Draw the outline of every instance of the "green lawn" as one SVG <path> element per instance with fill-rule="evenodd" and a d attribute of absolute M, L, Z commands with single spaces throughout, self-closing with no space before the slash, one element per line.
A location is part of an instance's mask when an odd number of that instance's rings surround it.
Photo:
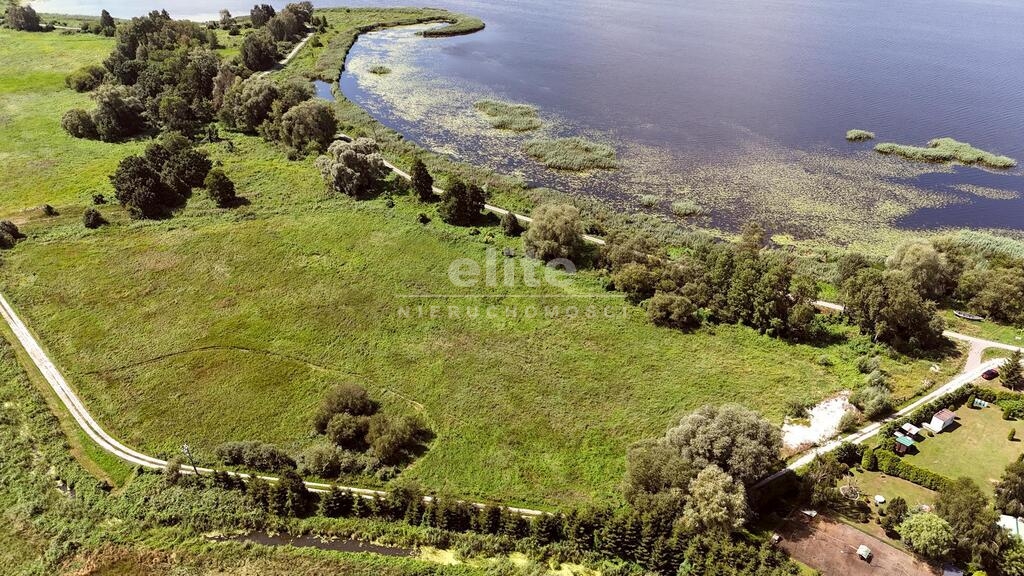
<path fill-rule="evenodd" d="M 1009 326 L 990 321 L 972 322 L 957 317 L 949 310 L 942 312 L 947 324 L 947 329 L 973 336 L 1017 346 L 1024 346 L 1024 328 Z"/>
<path fill-rule="evenodd" d="M 920 453 L 904 456 L 908 462 L 951 478 L 965 476 L 973 479 L 990 494 L 1007 464 L 1018 458 L 1024 450 L 1024 444 L 1019 439 L 1012 442 L 1006 439 L 1010 428 L 1016 428 L 1019 435 L 1024 433 L 1024 426 L 1019 422 L 1002 420 L 1001 411 L 998 407 L 993 406 L 983 409 L 971 409 L 964 407 L 957 411 L 957 427 L 917 443 Z"/>
<path fill-rule="evenodd" d="M 864 495 L 871 501 L 873 509 L 877 511 L 877 506 L 874 505 L 874 495 L 883 495 L 888 503 L 897 497 L 902 497 L 911 509 L 922 504 L 931 506 L 934 502 L 935 496 L 934 492 L 905 480 L 883 474 L 879 472 L 865 471 L 853 471 L 853 483 L 859 487 Z M 845 478 L 840 484 L 846 483 Z"/>
<path fill-rule="evenodd" d="M 346 381 L 362 383 L 391 410 L 421 411 L 438 435 L 427 453 L 404 473 L 431 488 L 469 497 L 542 505 L 568 504 L 614 497 L 624 469 L 624 451 L 634 441 L 661 434 L 683 414 L 706 403 L 741 402 L 780 422 L 788 400 L 812 401 L 863 382 L 853 365 L 863 351 L 843 341 L 824 348 L 788 344 L 740 327 L 723 326 L 690 334 L 650 326 L 643 311 L 607 297 L 602 279 L 585 272 L 564 287 L 454 289 L 447 274 L 451 262 L 467 257 L 483 264 L 487 248 L 523 250 L 521 240 L 508 241 L 492 226 L 478 235 L 440 223 L 435 208 L 401 197 L 393 208 L 380 199 L 360 203 L 326 195 L 310 160 L 288 162 L 282 150 L 257 138 L 232 135 L 234 153 L 221 144 L 206 147 L 251 204 L 231 211 L 219 210 L 199 192 L 183 212 L 164 222 L 132 222 L 114 205 L 100 208 L 113 225 L 91 232 L 80 225 L 81 213 L 94 191 L 112 195 L 106 176 L 121 157 L 142 147 L 144 142 L 115 145 L 71 139 L 59 129 L 59 116 L 67 107 L 89 105 L 88 98 L 63 88 L 63 75 L 80 64 L 101 61 L 113 42 L 100 37 L 0 32 L 0 42 L 12 47 L 0 64 L 4 121 L 0 123 L 0 154 L 13 169 L 3 172 L 4 214 L 50 201 L 62 211 L 56 219 L 25 212 L 19 220 L 29 238 L 1 256 L 0 287 L 20 311 L 103 426 L 129 444 L 168 457 L 187 440 L 207 462 L 216 443 L 255 438 L 296 450 L 311 442 L 309 421 L 327 386 Z M 916 390 L 930 374 L 930 362 L 885 360 L 883 367 L 894 375 L 898 394 Z M 438 317 L 421 317 L 404 294 L 454 293 L 459 296 L 427 299 L 425 311 L 437 305 Z M 574 317 L 522 317 L 527 309 L 571 305 L 584 309 Z M 466 318 L 465 307 L 498 305 L 496 317 Z M 951 376 L 960 359 L 950 359 L 936 378 Z M 435 216 L 426 227 L 416 222 L 419 211 Z M 353 10 L 352 22 L 361 22 L 374 12 Z M 344 12 L 329 12 L 335 24 L 348 22 Z M 597 317 L 588 317 L 586 306 L 599 305 Z M 504 306 L 517 310 L 520 316 L 505 317 Z"/>

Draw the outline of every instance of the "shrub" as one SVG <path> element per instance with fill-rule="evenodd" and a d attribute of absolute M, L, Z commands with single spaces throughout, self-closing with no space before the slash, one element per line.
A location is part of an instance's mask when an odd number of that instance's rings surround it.
<path fill-rule="evenodd" d="M 279 56 L 274 39 L 269 32 L 263 30 L 250 33 L 244 38 L 241 49 L 241 57 L 244 64 L 249 70 L 256 71 L 268 70 L 274 66 Z"/>
<path fill-rule="evenodd" d="M 369 417 L 362 415 L 355 415 L 343 412 L 333 415 L 327 425 L 325 432 L 327 437 L 334 444 L 346 450 L 362 451 L 367 447 L 366 437 L 369 427 Z"/>
<path fill-rule="evenodd" d="M 876 356 L 860 356 L 857 360 L 857 368 L 860 373 L 865 374 L 869 374 L 878 370 L 880 365 L 880 359 Z"/>
<path fill-rule="evenodd" d="M 1008 433 L 1007 438 L 1011 442 L 1015 440 L 1016 432 L 1015 428 L 1011 428 Z"/>
<path fill-rule="evenodd" d="M 337 131 L 337 122 L 331 105 L 326 102 L 317 100 L 308 100 L 295 105 L 281 116 L 280 137 L 282 141 L 296 151 L 305 152 L 322 152 L 329 146 Z"/>
<path fill-rule="evenodd" d="M 14 30 L 29 31 L 40 31 L 40 20 L 38 15 L 31 5 L 21 6 L 16 2 L 12 2 L 7 7 L 5 14 L 5 22 L 8 27 Z"/>
<path fill-rule="evenodd" d="M 443 221 L 455 225 L 471 225 L 478 221 L 484 207 L 485 197 L 483 190 L 474 185 L 469 185 L 457 180 L 451 184 L 443 198 L 439 213 Z"/>
<path fill-rule="evenodd" d="M 47 217 L 53 217 L 59 215 L 59 213 L 53 206 L 48 204 L 44 204 L 41 208 L 42 214 Z"/>
<path fill-rule="evenodd" d="M 224 93 L 222 106 L 219 111 L 219 118 L 227 126 L 245 133 L 254 134 L 261 125 L 270 118 L 273 104 L 280 97 L 280 90 L 275 84 L 264 78 L 252 78 L 243 82 L 235 81 Z M 230 70 L 222 70 L 220 74 L 230 74 Z"/>
<path fill-rule="evenodd" d="M 21 234 L 19 229 L 16 224 L 9 220 L 2 220 L 0 223 L 0 232 L 3 232 L 15 239 L 23 238 L 24 236 Z"/>
<path fill-rule="evenodd" d="M 876 137 L 873 132 L 862 130 L 856 129 L 852 129 L 846 132 L 846 140 L 853 142 L 858 142 L 870 140 Z"/>
<path fill-rule="evenodd" d="M 414 456 L 417 449 L 429 438 L 429 430 L 419 418 L 409 416 L 395 417 L 388 417 L 383 414 L 377 414 L 370 418 L 366 439 L 375 453 L 384 463 L 393 464 L 407 460 Z"/>
<path fill-rule="evenodd" d="M 410 172 L 410 183 L 413 190 L 421 201 L 426 202 L 433 200 L 435 198 L 433 190 L 434 179 L 423 162 L 417 157 L 413 162 Z"/>
<path fill-rule="evenodd" d="M 641 195 L 639 198 L 639 203 L 643 206 L 647 208 L 653 208 L 658 204 L 659 200 L 658 196 L 652 195 Z"/>
<path fill-rule="evenodd" d="M 237 199 L 234 183 L 228 178 L 222 169 L 218 168 L 214 168 L 209 171 L 204 181 L 204 185 L 211 199 L 215 202 L 218 207 L 224 208 L 232 205 Z"/>
<path fill-rule="evenodd" d="M 67 111 L 62 115 L 61 122 L 62 128 L 72 136 L 78 138 L 95 139 L 98 135 L 96 127 L 89 113 L 83 109 L 75 108 Z"/>
<path fill-rule="evenodd" d="M 853 410 L 845 411 L 838 424 L 838 431 L 845 433 L 850 433 L 856 431 L 861 426 L 863 419 L 859 413 Z"/>
<path fill-rule="evenodd" d="M 165 214 L 168 208 L 165 201 L 168 195 L 158 173 L 151 163 L 141 156 L 129 156 L 121 160 L 116 170 L 110 177 L 118 201 L 129 213 L 134 218 L 154 218 Z"/>
<path fill-rule="evenodd" d="M 92 114 L 92 119 L 99 138 L 105 141 L 115 141 L 138 134 L 147 128 L 144 113 L 145 109 L 141 101 L 125 86 L 112 86 L 102 85 L 93 93 L 97 105 Z"/>
<path fill-rule="evenodd" d="M 671 293 L 657 292 L 647 303 L 648 317 L 655 325 L 683 329 L 693 328 L 700 325 L 700 320 L 697 307 L 686 297 Z"/>
<path fill-rule="evenodd" d="M 875 471 L 877 468 L 877 460 L 874 448 L 869 447 L 864 450 L 861 461 L 861 467 L 868 471 Z"/>
<path fill-rule="evenodd" d="M 17 239 L 8 232 L 4 230 L 0 229 L 0 249 L 10 249 L 14 247 L 17 243 Z"/>
<path fill-rule="evenodd" d="M 67 76 L 65 79 L 66 86 L 78 92 L 88 92 L 93 90 L 99 86 L 102 82 L 105 74 L 105 70 L 102 66 L 93 64 L 81 67 Z"/>
<path fill-rule="evenodd" d="M 535 209 L 532 215 L 533 219 L 525 235 L 526 250 L 536 258 L 546 262 L 553 259 L 561 258 L 576 260 L 582 256 L 584 245 L 582 235 L 583 228 L 579 211 L 576 207 L 565 204 L 545 204 Z"/>
<path fill-rule="evenodd" d="M 385 75 L 390 74 L 392 70 L 388 67 L 383 65 L 373 65 L 369 70 L 372 74 L 379 75 Z"/>
<path fill-rule="evenodd" d="M 314 420 L 314 428 L 318 433 L 323 434 L 327 431 L 328 424 L 336 414 L 348 414 L 354 416 L 370 416 L 377 412 L 379 404 L 370 398 L 366 389 L 361 386 L 353 384 L 341 384 L 332 388 L 327 394 Z"/>
<path fill-rule="evenodd" d="M 518 237 L 523 233 L 524 229 L 517 216 L 513 212 L 509 211 L 501 217 L 501 226 L 504 234 L 509 237 Z"/>
<path fill-rule="evenodd" d="M 225 465 L 234 466 L 241 466 L 262 472 L 275 472 L 294 469 L 296 465 L 295 461 L 275 445 L 256 441 L 243 441 L 241 442 L 227 442 L 220 445 L 215 449 L 215 454 Z"/>
<path fill-rule="evenodd" d="M 336 141 L 328 147 L 326 154 L 317 158 L 316 164 L 327 187 L 331 191 L 345 194 L 354 198 L 364 198 L 376 193 L 380 188 L 387 173 L 387 169 L 379 152 L 376 142 L 366 138 L 360 138 L 352 142 Z"/>
<path fill-rule="evenodd" d="M 103 193 L 92 194 L 92 201 L 94 205 L 102 205 L 108 203 Z"/>
<path fill-rule="evenodd" d="M 83 223 L 86 228 L 91 229 L 95 229 L 107 223 L 99 211 L 94 208 L 90 207 L 83 212 Z"/>
<path fill-rule="evenodd" d="M 324 444 L 317 444 L 308 448 L 300 455 L 297 469 L 300 474 L 316 476 L 322 478 L 337 478 L 342 472 L 342 462 L 349 457 L 345 452 L 335 446 Z"/>
<path fill-rule="evenodd" d="M 419 223 L 424 225 L 429 223 L 432 219 L 426 214 L 422 212 L 418 214 L 417 219 Z"/>
<path fill-rule="evenodd" d="M 868 386 L 859 389 L 852 394 L 850 398 L 850 402 L 862 410 L 865 416 L 870 419 L 874 419 L 887 414 L 893 410 L 891 395 L 888 389 L 878 386 Z"/>

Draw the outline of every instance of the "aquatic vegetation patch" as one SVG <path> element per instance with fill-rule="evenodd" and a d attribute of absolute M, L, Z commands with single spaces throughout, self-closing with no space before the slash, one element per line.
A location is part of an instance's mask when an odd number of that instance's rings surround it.
<path fill-rule="evenodd" d="M 474 108 L 486 116 L 491 126 L 497 129 L 521 132 L 531 131 L 540 128 L 543 124 L 539 117 L 536 107 L 525 104 L 510 103 L 496 100 L 485 99 L 474 102 Z"/>
<path fill-rule="evenodd" d="M 618 167 L 615 150 L 609 146 L 597 143 L 577 137 L 555 139 L 537 139 L 528 141 L 524 145 L 524 151 L 530 156 L 540 161 L 547 167 L 560 170 L 581 171 L 596 169 L 614 169 Z"/>
<path fill-rule="evenodd" d="M 484 29 L 485 25 L 484 21 L 478 18 L 462 14 L 454 14 L 450 20 L 446 19 L 447 25 L 422 31 L 419 34 L 425 37 L 444 37 L 461 35 L 473 33 Z"/>
<path fill-rule="evenodd" d="M 641 205 L 648 208 L 652 208 L 656 206 L 659 202 L 659 197 L 655 195 L 646 194 L 639 197 L 639 201 Z"/>
<path fill-rule="evenodd" d="M 957 162 L 968 165 L 979 164 L 992 168 L 1001 169 L 1007 169 L 1016 166 L 1016 161 L 1008 157 L 994 154 L 974 147 L 967 143 L 958 141 L 952 138 L 945 137 L 930 140 L 926 147 L 919 147 L 889 143 L 881 143 L 875 146 L 876 151 L 883 154 L 895 154 L 914 161 L 937 162 Z"/>
<path fill-rule="evenodd" d="M 869 131 L 857 129 L 852 129 L 847 131 L 846 136 L 846 140 L 853 142 L 860 142 L 870 140 L 875 138 L 875 133 Z"/>
<path fill-rule="evenodd" d="M 692 217 L 705 215 L 709 212 L 694 200 L 680 200 L 678 201 L 674 201 L 671 205 L 672 213 L 678 217 Z"/>
<path fill-rule="evenodd" d="M 370 73 L 378 75 L 386 75 L 392 72 L 391 68 L 383 65 L 373 65 L 369 70 Z"/>

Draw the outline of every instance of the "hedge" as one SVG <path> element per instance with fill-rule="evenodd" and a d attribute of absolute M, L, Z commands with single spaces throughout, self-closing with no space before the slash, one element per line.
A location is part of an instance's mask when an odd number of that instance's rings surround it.
<path fill-rule="evenodd" d="M 934 491 L 942 491 L 951 480 L 926 469 L 920 468 L 903 460 L 890 450 L 877 449 L 874 452 L 878 470 L 888 475 L 898 477 Z"/>

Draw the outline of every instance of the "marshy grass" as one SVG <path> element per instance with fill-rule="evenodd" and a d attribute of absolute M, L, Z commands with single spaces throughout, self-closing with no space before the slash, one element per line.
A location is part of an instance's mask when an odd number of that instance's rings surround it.
<path fill-rule="evenodd" d="M 609 146 L 597 143 L 578 137 L 555 139 L 537 139 L 528 141 L 524 145 L 524 151 L 530 156 L 538 160 L 549 168 L 561 170 L 576 171 L 584 171 L 596 169 L 614 169 L 618 167 L 615 150 Z"/>
<path fill-rule="evenodd" d="M 474 103 L 475 109 L 484 114 L 493 128 L 518 132 L 523 132 L 535 130 L 543 126 L 535 107 L 525 104 L 521 104 L 485 99 Z"/>
<path fill-rule="evenodd" d="M 678 217 L 692 217 L 706 215 L 709 211 L 696 202 L 691 200 L 680 200 L 678 201 L 674 201 L 671 206 L 672 213 Z"/>
<path fill-rule="evenodd" d="M 930 140 L 926 147 L 919 147 L 903 145 L 892 143 L 881 143 L 875 146 L 876 151 L 883 154 L 895 154 L 914 161 L 935 162 L 950 162 L 954 161 L 967 165 L 979 164 L 996 169 L 1007 169 L 1016 166 L 1016 161 L 1008 157 L 994 154 L 974 147 L 967 143 L 958 141 L 952 138 L 945 137 Z"/>
<path fill-rule="evenodd" d="M 875 133 L 869 131 L 857 129 L 851 129 L 846 132 L 846 140 L 853 142 L 861 142 L 873 139 L 875 138 Z"/>
<path fill-rule="evenodd" d="M 659 197 L 654 195 L 645 194 L 639 197 L 639 201 L 641 205 L 647 208 L 652 208 L 656 206 L 659 202 Z"/>
<path fill-rule="evenodd" d="M 429 29 L 419 33 L 425 37 L 442 37 L 462 35 L 476 32 L 485 28 L 485 23 L 481 19 L 463 14 L 454 14 L 453 19 L 445 19 L 448 25 L 440 27 Z"/>
<path fill-rule="evenodd" d="M 392 72 L 391 68 L 384 65 L 373 65 L 369 70 L 370 73 L 378 75 L 386 75 Z"/>

